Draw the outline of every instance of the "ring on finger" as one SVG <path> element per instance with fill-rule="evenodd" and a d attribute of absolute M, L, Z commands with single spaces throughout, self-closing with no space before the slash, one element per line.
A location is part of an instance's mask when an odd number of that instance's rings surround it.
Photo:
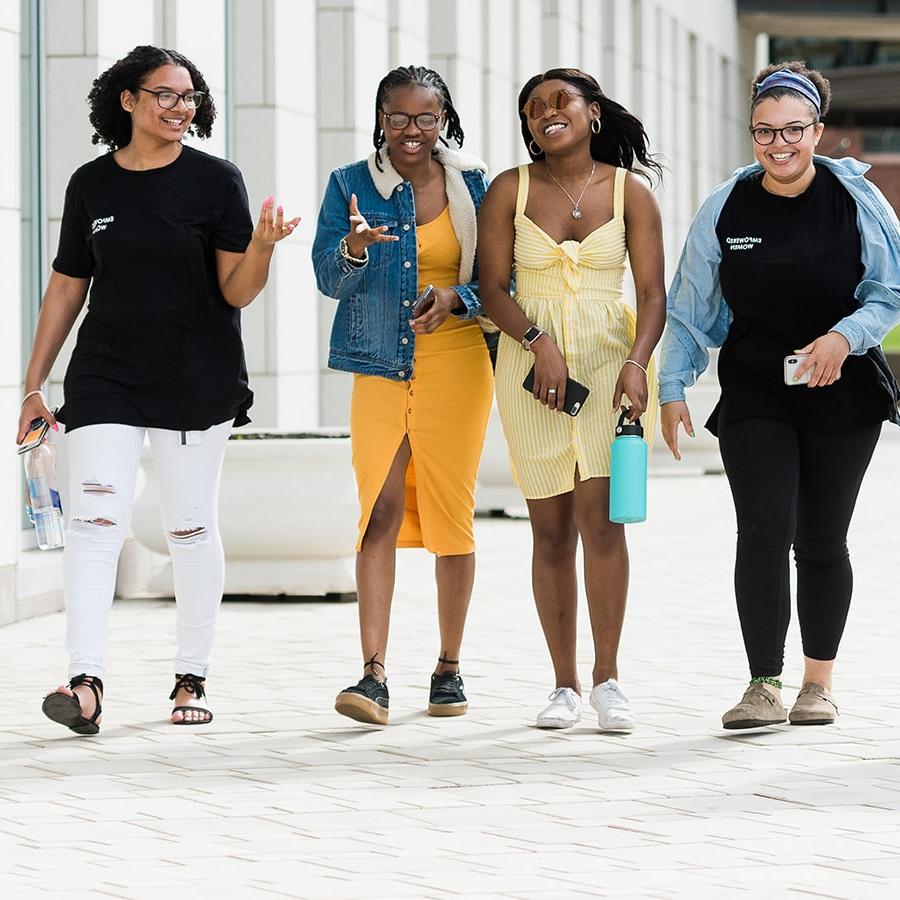
<path fill-rule="evenodd" d="M 549 394 L 555 394 L 557 393 L 557 389 L 555 388 L 549 388 L 547 392 Z"/>

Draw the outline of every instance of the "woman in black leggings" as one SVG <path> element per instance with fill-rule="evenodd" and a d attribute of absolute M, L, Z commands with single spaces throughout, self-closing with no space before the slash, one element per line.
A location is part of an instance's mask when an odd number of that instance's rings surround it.
<path fill-rule="evenodd" d="M 782 723 L 787 717 L 780 695 L 784 645 L 791 612 L 789 552 L 793 545 L 797 571 L 797 602 L 805 662 L 803 686 L 789 714 L 791 724 L 829 724 L 838 713 L 831 692 L 832 670 L 851 601 L 852 575 L 846 536 L 861 483 L 885 419 L 899 423 L 896 385 L 878 344 L 900 317 L 900 230 L 891 207 L 862 173 L 868 168 L 853 160 L 833 160 L 814 155 L 831 95 L 827 79 L 798 61 L 764 68 L 753 82 L 750 128 L 757 164 L 739 171 L 709 197 L 693 222 L 668 300 L 669 318 L 660 371 L 663 436 L 678 459 L 678 425 L 694 433 L 683 391 L 708 364 L 707 346 L 721 346 L 718 364 L 721 398 L 706 427 L 717 434 L 736 509 L 738 532 L 734 588 L 752 680 L 739 703 L 723 715 L 723 727 L 735 729 Z"/>

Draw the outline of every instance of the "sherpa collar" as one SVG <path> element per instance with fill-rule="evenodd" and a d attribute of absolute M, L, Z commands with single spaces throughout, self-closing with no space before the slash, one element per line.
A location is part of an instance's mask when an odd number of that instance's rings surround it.
<path fill-rule="evenodd" d="M 476 211 L 462 173 L 471 170 L 487 171 L 486 163 L 476 157 L 439 146 L 435 150 L 435 157 L 444 166 L 447 197 L 451 222 L 461 249 L 459 283 L 466 284 L 472 279 L 477 238 Z M 376 167 L 374 153 L 368 157 L 368 170 L 377 191 L 384 200 L 390 199 L 394 191 L 404 181 L 391 164 L 388 154 L 384 152 L 382 156 L 382 172 Z"/>

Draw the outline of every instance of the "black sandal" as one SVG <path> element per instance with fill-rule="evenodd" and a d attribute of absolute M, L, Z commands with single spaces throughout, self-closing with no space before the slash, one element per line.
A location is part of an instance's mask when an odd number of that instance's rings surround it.
<path fill-rule="evenodd" d="M 95 700 L 95 711 L 90 718 L 85 719 L 78 695 L 70 696 L 57 691 L 47 695 L 42 702 L 42 711 L 48 718 L 65 726 L 79 735 L 96 735 L 99 731 L 99 726 L 96 721 L 102 713 L 101 702 L 101 694 L 103 690 L 103 683 L 99 677 L 82 674 L 72 678 L 68 685 L 70 689 L 85 685 L 93 692 Z"/>
<path fill-rule="evenodd" d="M 198 700 L 202 699 L 205 695 L 205 677 L 197 676 L 191 673 L 181 674 L 176 674 L 176 682 L 169 699 L 174 700 L 179 690 L 184 689 Z M 210 723 L 213 719 L 213 713 L 203 706 L 180 705 L 173 708 L 172 714 L 179 712 L 196 711 L 204 714 L 205 718 L 198 721 L 189 721 L 184 718 L 180 721 L 171 723 L 177 725 L 201 725 Z"/>

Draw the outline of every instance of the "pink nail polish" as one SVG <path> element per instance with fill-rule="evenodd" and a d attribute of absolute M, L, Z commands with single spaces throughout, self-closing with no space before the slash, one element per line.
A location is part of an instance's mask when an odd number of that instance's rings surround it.
<path fill-rule="evenodd" d="M 52 429 L 56 432 L 58 432 L 59 429 L 58 424 L 54 423 L 52 426 Z"/>
<path fill-rule="evenodd" d="M 283 214 L 283 206 L 279 205 L 277 208 L 277 212 L 280 214 Z"/>

